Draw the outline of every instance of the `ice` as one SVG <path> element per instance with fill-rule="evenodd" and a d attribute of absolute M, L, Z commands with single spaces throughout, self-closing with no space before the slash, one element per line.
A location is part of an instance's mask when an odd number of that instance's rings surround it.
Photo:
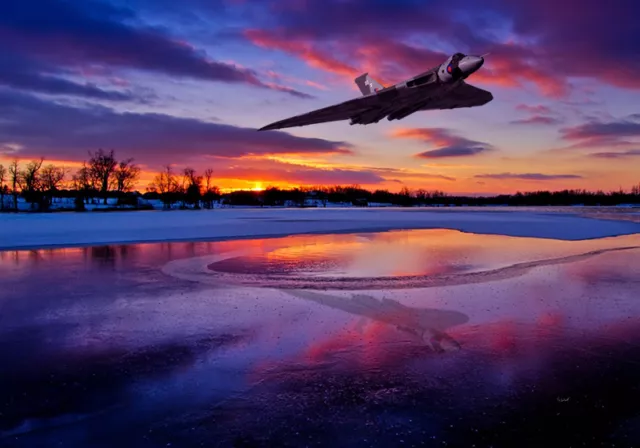
<path fill-rule="evenodd" d="M 281 236 L 294 234 L 351 232 L 414 228 L 418 229 L 437 228 L 451 229 L 475 233 L 573 240 L 579 240 L 640 233 L 640 222 L 596 219 L 570 213 L 546 213 L 534 211 L 505 210 L 501 211 L 428 209 L 420 208 L 386 208 L 266 209 L 220 209 L 212 210 L 132 211 L 114 212 L 5 214 L 0 217 L 0 249 L 144 242 L 210 240 L 255 237 Z"/>

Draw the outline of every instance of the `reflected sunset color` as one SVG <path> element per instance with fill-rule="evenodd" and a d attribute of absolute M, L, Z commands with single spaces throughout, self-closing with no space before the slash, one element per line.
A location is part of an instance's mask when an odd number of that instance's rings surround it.
<path fill-rule="evenodd" d="M 293 236 L 253 246 L 241 241 L 228 249 L 239 252 L 246 251 L 246 254 L 210 264 L 209 268 L 214 271 L 237 273 L 278 273 L 308 276 L 341 277 L 385 277 L 471 272 L 508 266 L 515 263 L 556 258 L 611 247 L 614 241 L 616 246 L 640 245 L 640 238 L 635 235 L 586 241 L 573 242 L 464 233 L 452 230 L 431 229 L 421 230 L 392 231 L 381 233 L 346 235 Z"/>

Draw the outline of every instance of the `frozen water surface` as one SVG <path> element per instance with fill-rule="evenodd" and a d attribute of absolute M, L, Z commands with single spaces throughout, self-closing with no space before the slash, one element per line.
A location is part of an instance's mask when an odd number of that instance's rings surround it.
<path fill-rule="evenodd" d="M 636 234 L 581 241 L 568 241 L 475 234 L 434 229 L 194 243 L 163 243 L 0 252 L 0 447 L 320 446 L 639 446 L 640 440 L 640 236 Z"/>

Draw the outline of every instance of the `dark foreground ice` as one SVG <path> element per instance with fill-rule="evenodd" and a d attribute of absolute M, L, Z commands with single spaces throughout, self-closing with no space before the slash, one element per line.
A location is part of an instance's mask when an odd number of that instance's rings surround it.
<path fill-rule="evenodd" d="M 362 446 L 494 446 L 640 446 L 640 236 L 634 235 L 597 240 L 568 242 L 467 234 L 453 231 L 423 230 L 366 234 L 309 236 L 210 243 L 179 243 L 0 252 L 0 447 Z"/>

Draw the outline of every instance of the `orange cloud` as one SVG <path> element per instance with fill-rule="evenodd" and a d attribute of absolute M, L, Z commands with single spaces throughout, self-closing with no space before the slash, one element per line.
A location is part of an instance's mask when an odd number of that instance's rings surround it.
<path fill-rule="evenodd" d="M 415 128 L 413 129 L 401 128 L 392 131 L 390 136 L 398 138 L 408 138 L 420 140 L 432 146 L 436 146 L 439 148 L 420 153 L 415 155 L 416 157 L 430 159 L 438 158 L 471 156 L 490 151 L 494 149 L 490 144 L 467 139 L 459 136 L 451 130 L 440 128 Z"/>
<path fill-rule="evenodd" d="M 258 46 L 269 49 L 277 49 L 298 56 L 311 66 L 317 68 L 333 73 L 353 77 L 361 73 L 358 70 L 344 63 L 313 47 L 312 43 L 282 38 L 263 30 L 252 29 L 244 32 L 245 37 L 253 43 Z"/>

